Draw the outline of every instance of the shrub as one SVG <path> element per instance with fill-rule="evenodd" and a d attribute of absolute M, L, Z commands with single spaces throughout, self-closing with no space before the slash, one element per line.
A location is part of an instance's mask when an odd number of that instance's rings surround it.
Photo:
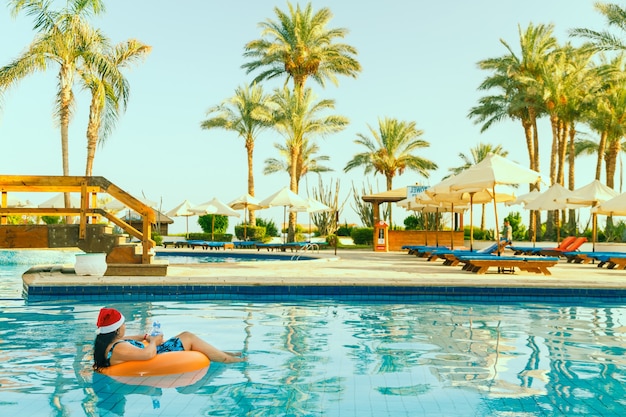
<path fill-rule="evenodd" d="M 266 234 L 266 228 L 262 226 L 246 226 L 244 230 L 244 225 L 240 224 L 235 226 L 235 235 L 238 240 L 244 240 L 244 231 L 246 236 L 247 240 L 254 241 L 261 241 L 265 238 Z"/>
<path fill-rule="evenodd" d="M 350 235 L 356 245 L 369 245 L 373 244 L 373 228 L 353 228 Z"/>
<path fill-rule="evenodd" d="M 265 237 L 276 237 L 280 236 L 278 229 L 275 224 L 273 220 L 268 220 L 260 218 L 256 218 L 256 225 L 258 226 L 265 227 L 266 231 Z"/>
<path fill-rule="evenodd" d="M 211 232 L 207 233 L 189 233 L 189 240 L 203 240 L 208 241 L 227 242 L 231 242 L 233 234 L 215 233 L 213 235 L 213 239 L 211 236 Z"/>
<path fill-rule="evenodd" d="M 214 234 L 223 233 L 227 230 L 228 226 L 228 216 L 217 215 L 207 214 L 198 217 L 198 223 L 204 232 L 209 234 L 213 231 Z M 215 219 L 213 223 L 213 218 Z"/>
<path fill-rule="evenodd" d="M 352 231 L 354 228 L 346 223 L 338 228 L 336 235 L 339 236 L 347 237 L 352 235 Z"/>
<path fill-rule="evenodd" d="M 48 225 L 57 224 L 62 224 L 63 222 L 63 218 L 60 216 L 42 216 L 41 218 L 44 223 Z"/>

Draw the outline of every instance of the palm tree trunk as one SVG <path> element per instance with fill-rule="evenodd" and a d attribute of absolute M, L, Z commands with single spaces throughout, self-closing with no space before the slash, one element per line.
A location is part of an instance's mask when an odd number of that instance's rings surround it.
<path fill-rule="evenodd" d="M 290 190 L 297 194 L 298 192 L 297 169 L 297 163 L 299 155 L 299 151 L 298 147 L 294 145 L 291 149 L 290 179 Z M 289 215 L 287 242 L 295 242 L 296 216 L 296 212 L 290 212 Z"/>
<path fill-rule="evenodd" d="M 618 138 L 617 140 L 608 140 L 608 150 L 606 153 L 606 183 L 608 187 L 615 189 L 615 177 L 617 157 L 619 152 L 621 149 L 621 144 Z"/>
<path fill-rule="evenodd" d="M 569 134 L 568 165 L 568 190 L 575 190 L 575 140 L 576 130 L 572 123 L 569 130 Z M 576 214 L 575 209 L 569 209 L 569 222 L 573 231 L 576 227 Z"/>
<path fill-rule="evenodd" d="M 69 140 L 69 124 L 71 113 L 71 108 L 72 94 L 71 90 L 73 73 L 72 69 L 66 66 L 62 66 L 60 70 L 59 77 L 60 88 L 59 97 L 60 102 L 59 109 L 59 113 L 61 137 L 63 176 L 70 176 L 69 163 L 69 148 L 68 144 Z M 71 207 L 70 194 L 68 193 L 64 193 L 64 200 L 65 208 Z M 72 216 L 66 216 L 66 224 L 72 224 Z"/>
<path fill-rule="evenodd" d="M 254 180 L 253 163 L 254 143 L 254 139 L 250 134 L 246 139 L 245 145 L 247 153 L 248 179 L 247 189 L 250 196 L 254 196 L 255 191 Z M 251 226 L 256 226 L 256 218 L 254 210 L 249 210 L 248 213 L 249 219 L 243 219 L 244 223 L 247 222 Z"/>
<path fill-rule="evenodd" d="M 600 139 L 598 146 L 598 151 L 596 167 L 595 178 L 596 180 L 600 180 L 601 175 L 602 163 L 605 153 L 606 146 L 607 142 L 608 133 L 605 129 L 605 131 L 601 132 Z"/>
<path fill-rule="evenodd" d="M 387 191 L 388 191 L 392 190 L 392 186 L 393 176 L 391 175 L 386 175 L 386 183 Z M 391 203 L 387 203 L 388 207 L 389 219 L 389 226 L 390 230 L 393 224 L 392 221 L 392 205 Z"/>
<path fill-rule="evenodd" d="M 92 176 L 93 172 L 93 164 L 99 136 L 98 132 L 100 128 L 101 112 L 98 103 L 98 95 L 93 93 L 90 107 L 89 120 L 87 130 L 87 154 L 85 176 Z"/>

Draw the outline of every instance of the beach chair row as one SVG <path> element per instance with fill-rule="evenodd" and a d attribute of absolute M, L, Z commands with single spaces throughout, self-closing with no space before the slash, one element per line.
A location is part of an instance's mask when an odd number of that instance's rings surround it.
<path fill-rule="evenodd" d="M 404 247 L 408 252 L 420 257 L 426 257 L 430 261 L 442 259 L 444 265 L 451 266 L 462 265 L 463 270 L 478 274 L 485 274 L 489 269 L 496 268 L 498 273 L 506 272 L 513 273 L 516 268 L 522 271 L 551 275 L 549 269 L 558 263 L 560 257 L 514 255 L 510 256 L 501 256 L 493 253 L 498 251 L 497 243 L 486 248 L 479 250 L 452 250 L 447 248 L 437 247 L 418 246 Z"/>
<path fill-rule="evenodd" d="M 510 249 L 513 250 L 516 255 L 531 255 L 552 256 L 565 257 L 564 253 L 578 251 L 583 244 L 587 242 L 587 238 L 585 237 L 567 236 L 569 237 L 564 238 L 558 246 L 554 247 L 541 247 L 509 246 Z"/>
<path fill-rule="evenodd" d="M 163 242 L 163 246 L 167 249 L 167 246 L 173 246 L 176 248 L 191 248 L 193 251 L 197 246 L 205 250 L 234 249 L 235 245 L 231 242 L 218 242 L 214 241 L 194 240 L 184 240 L 186 241 L 167 242 Z"/>
<path fill-rule="evenodd" d="M 599 268 L 605 267 L 608 269 L 616 269 L 621 270 L 626 269 L 626 253 L 620 252 L 589 252 L 578 251 L 574 252 L 568 252 L 564 253 L 568 263 L 596 263 Z"/>
<path fill-rule="evenodd" d="M 291 242 L 289 243 L 256 243 L 255 247 L 259 252 L 261 249 L 265 249 L 268 251 L 280 251 L 285 252 L 289 250 L 293 252 L 296 251 L 300 251 L 306 248 L 313 250 L 319 250 L 329 245 L 327 242 Z"/>

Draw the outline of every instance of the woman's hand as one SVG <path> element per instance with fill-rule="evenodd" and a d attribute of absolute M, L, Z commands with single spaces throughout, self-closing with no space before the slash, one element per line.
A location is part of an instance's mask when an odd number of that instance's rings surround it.
<path fill-rule="evenodd" d="M 153 344 L 157 346 L 161 345 L 163 342 L 163 335 L 161 334 L 153 336 L 152 335 L 148 335 L 146 339 L 150 344 Z"/>

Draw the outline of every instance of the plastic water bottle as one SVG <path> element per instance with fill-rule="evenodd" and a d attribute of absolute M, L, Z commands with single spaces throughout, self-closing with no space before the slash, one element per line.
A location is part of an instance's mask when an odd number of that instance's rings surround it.
<path fill-rule="evenodd" d="M 160 323 L 158 321 L 154 321 L 153 324 L 150 334 L 152 336 L 162 335 L 161 327 Z"/>

